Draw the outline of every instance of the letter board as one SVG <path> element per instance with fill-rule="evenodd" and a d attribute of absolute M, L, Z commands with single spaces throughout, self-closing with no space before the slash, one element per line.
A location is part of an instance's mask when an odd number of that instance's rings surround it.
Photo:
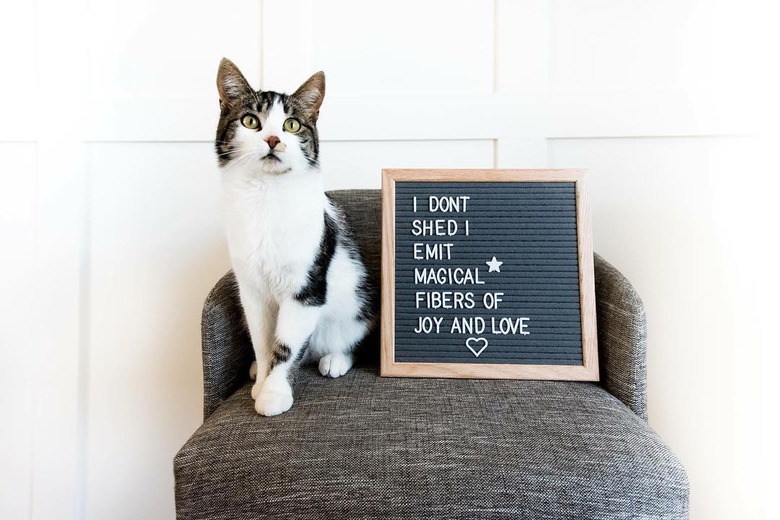
<path fill-rule="evenodd" d="M 598 374 L 593 277 L 593 260 L 588 203 L 583 170 L 383 170 L 382 375 L 393 376 L 598 380 Z"/>

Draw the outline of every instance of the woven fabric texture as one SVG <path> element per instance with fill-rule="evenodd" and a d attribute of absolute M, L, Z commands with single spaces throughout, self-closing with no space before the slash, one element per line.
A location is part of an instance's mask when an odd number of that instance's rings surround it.
<path fill-rule="evenodd" d="M 628 280 L 614 267 L 598 255 L 595 255 L 595 284 L 600 373 L 601 382 L 607 390 L 617 397 L 638 415 L 647 420 L 646 388 L 646 365 L 647 331 L 644 307 L 640 298 Z"/>
<path fill-rule="evenodd" d="M 223 400 L 229 396 L 248 379 L 249 367 L 254 359 L 254 355 L 239 298 L 237 284 L 233 273 L 229 272 L 219 280 L 208 296 L 203 309 L 201 326 L 202 340 L 202 351 L 204 378 L 204 418 L 209 416 Z"/>
<path fill-rule="evenodd" d="M 688 482 L 679 461 L 642 419 L 597 384 L 563 382 L 379 378 L 375 367 L 361 366 L 336 380 L 321 377 L 312 366 L 300 369 L 294 388 L 296 403 L 288 413 L 272 418 L 259 417 L 253 410 L 249 384 L 242 387 L 206 420 L 175 458 L 177 518 L 181 519 L 303 519 L 312 518 L 407 519 L 439 518 L 458 519 L 682 519 L 688 515 Z"/>
<path fill-rule="evenodd" d="M 646 418 L 646 334 L 645 315 L 641 300 L 625 277 L 597 254 L 595 260 L 595 276 L 601 381 L 603 386 L 641 417 Z M 254 356 L 245 326 L 234 276 L 230 271 L 219 281 L 206 300 L 203 312 L 204 418 L 208 416 L 248 378 L 248 368 Z M 345 210 L 353 227 L 371 277 L 378 286 L 380 280 L 381 260 L 381 202 L 379 190 L 342 190 L 329 192 L 329 196 Z M 356 350 L 362 361 L 373 363 L 378 361 L 379 335 L 376 331 Z"/>

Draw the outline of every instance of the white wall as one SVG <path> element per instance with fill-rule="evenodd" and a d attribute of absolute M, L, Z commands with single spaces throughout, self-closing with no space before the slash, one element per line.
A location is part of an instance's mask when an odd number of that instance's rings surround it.
<path fill-rule="evenodd" d="M 328 91 L 321 118 L 322 158 L 329 188 L 378 187 L 381 167 L 582 167 L 591 169 L 595 248 L 629 276 L 646 302 L 650 325 L 649 369 L 650 423 L 683 459 L 692 480 L 692 519 L 759 518 L 763 477 L 760 466 L 760 318 L 771 316 L 759 298 L 768 284 L 754 240 L 765 228 L 746 233 L 743 227 L 770 213 L 772 181 L 756 158 L 769 146 L 756 138 L 745 93 L 753 93 L 751 23 L 763 17 L 745 4 L 688 0 L 556 0 L 234 1 L 229 2 L 29 0 L 0 5 L 0 60 L 4 70 L 0 103 L 0 220 L 3 300 L 0 304 L 0 402 L 5 418 L 0 437 L 0 518 L 124 519 L 173 517 L 172 456 L 201 421 L 200 307 L 208 289 L 229 268 L 218 209 L 218 180 L 211 144 L 218 112 L 214 82 L 218 59 L 228 55 L 260 87 L 289 91 L 320 68 L 328 74 Z"/>

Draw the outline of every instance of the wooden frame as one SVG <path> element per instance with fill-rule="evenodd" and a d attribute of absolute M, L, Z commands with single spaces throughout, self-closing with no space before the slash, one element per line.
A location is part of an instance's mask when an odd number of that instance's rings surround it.
<path fill-rule="evenodd" d="M 448 169 L 383 169 L 382 174 L 382 271 L 381 294 L 382 311 L 381 318 L 381 376 L 507 379 L 540 379 L 594 381 L 599 380 L 591 218 L 586 181 L 585 170 L 573 169 L 470 169 L 466 170 Z M 415 182 L 574 182 L 576 210 L 583 365 L 550 365 L 395 362 L 395 234 L 396 182 Z"/>

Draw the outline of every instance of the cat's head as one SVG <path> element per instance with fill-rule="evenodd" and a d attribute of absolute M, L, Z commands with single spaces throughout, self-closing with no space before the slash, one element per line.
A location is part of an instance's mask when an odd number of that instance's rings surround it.
<path fill-rule="evenodd" d="M 221 112 L 216 137 L 216 148 L 219 165 L 224 169 L 235 167 L 260 174 L 281 175 L 286 173 L 310 170 L 318 166 L 319 144 L 316 124 L 325 91 L 325 75 L 321 72 L 317 72 L 301 85 L 296 92 L 290 95 L 267 91 L 256 91 L 251 87 L 238 68 L 230 60 L 223 58 L 218 69 L 217 82 Z"/>

